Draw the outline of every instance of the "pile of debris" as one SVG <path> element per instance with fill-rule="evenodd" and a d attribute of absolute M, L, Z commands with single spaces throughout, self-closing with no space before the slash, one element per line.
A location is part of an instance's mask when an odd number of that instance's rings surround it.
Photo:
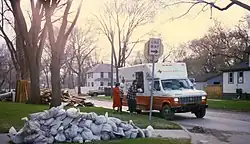
<path fill-rule="evenodd" d="M 62 92 L 61 99 L 63 103 L 67 103 L 69 106 L 73 106 L 75 107 L 79 106 L 83 106 L 87 107 L 94 106 L 94 104 L 90 102 L 86 102 L 86 99 L 82 97 L 70 95 L 68 91 L 67 90 L 63 90 Z M 47 90 L 41 90 L 41 104 L 50 104 L 52 99 L 52 94 L 51 90 L 45 89 Z"/>
<path fill-rule="evenodd" d="M 61 106 L 57 107 L 54 107 L 49 110 L 43 112 L 35 113 L 29 115 L 29 120 L 27 117 L 23 118 L 24 122 L 24 127 L 17 132 L 14 127 L 11 127 L 8 134 L 10 138 L 13 143 L 30 143 L 41 144 L 46 143 L 50 144 L 56 142 L 70 142 L 79 143 L 96 141 L 101 140 L 122 139 L 124 138 L 129 139 L 150 137 L 152 136 L 153 128 L 149 125 L 147 129 L 141 129 L 135 125 L 132 121 L 126 122 L 114 117 L 108 117 L 108 112 L 104 115 L 98 115 L 94 112 L 88 113 L 83 113 L 78 109 L 74 108 L 70 108 L 66 110 Z"/>

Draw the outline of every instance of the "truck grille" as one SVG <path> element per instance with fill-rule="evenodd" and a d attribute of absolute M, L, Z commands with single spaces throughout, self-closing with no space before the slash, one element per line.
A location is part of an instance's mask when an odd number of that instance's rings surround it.
<path fill-rule="evenodd" d="M 200 103 L 202 101 L 202 97 L 200 96 L 194 96 L 190 97 L 180 97 L 179 99 L 179 103 L 182 104 L 189 104 Z"/>

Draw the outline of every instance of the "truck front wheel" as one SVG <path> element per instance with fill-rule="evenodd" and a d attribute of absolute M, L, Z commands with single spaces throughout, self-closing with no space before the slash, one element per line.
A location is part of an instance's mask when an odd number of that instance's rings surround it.
<path fill-rule="evenodd" d="M 206 114 L 206 108 L 200 108 L 199 111 L 195 112 L 195 116 L 198 118 L 203 118 Z"/>
<path fill-rule="evenodd" d="M 161 115 L 164 119 L 168 120 L 172 120 L 173 119 L 175 114 L 173 110 L 171 110 L 170 106 L 166 104 L 166 105 L 163 106 L 161 111 Z"/>

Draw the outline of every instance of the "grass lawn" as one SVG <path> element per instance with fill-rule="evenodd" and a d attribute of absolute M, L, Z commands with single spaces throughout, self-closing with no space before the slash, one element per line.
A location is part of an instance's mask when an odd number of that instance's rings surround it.
<path fill-rule="evenodd" d="M 39 112 L 49 108 L 48 106 L 44 105 L 34 105 L 18 103 L 4 102 L 0 102 L 0 133 L 4 133 L 8 132 L 9 128 L 12 126 L 19 129 L 23 126 L 23 122 L 20 118 L 28 116 L 30 113 Z M 148 124 L 148 116 L 146 115 L 142 115 L 132 116 L 125 112 L 121 114 L 119 113 L 113 113 L 113 111 L 112 110 L 98 107 L 86 107 L 81 109 L 82 112 L 95 112 L 98 114 L 105 114 L 105 112 L 109 112 L 109 116 L 111 116 L 119 118 L 123 120 L 133 120 L 136 125 L 142 128 L 146 128 Z M 180 129 L 180 126 L 178 125 L 163 119 L 156 117 L 152 117 L 152 126 L 156 129 Z"/>
<path fill-rule="evenodd" d="M 112 101 L 112 100 L 111 96 L 99 96 L 95 97 L 91 97 L 90 99 L 94 99 L 104 101 Z"/>
<path fill-rule="evenodd" d="M 127 139 L 108 141 L 100 141 L 92 143 L 93 144 L 191 144 L 190 140 L 180 139 L 163 139 L 152 138 L 148 139 Z"/>
<path fill-rule="evenodd" d="M 219 109 L 230 110 L 239 111 L 246 112 L 250 112 L 250 101 L 233 100 L 209 100 L 208 98 L 208 107 L 210 108 Z"/>

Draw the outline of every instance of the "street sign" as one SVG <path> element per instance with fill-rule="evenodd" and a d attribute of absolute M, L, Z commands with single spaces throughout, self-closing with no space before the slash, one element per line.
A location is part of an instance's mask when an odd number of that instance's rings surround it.
<path fill-rule="evenodd" d="M 156 56 L 160 55 L 160 50 L 162 43 L 161 44 L 161 39 L 157 38 L 150 38 L 148 42 L 149 44 L 148 51 L 148 55 L 152 56 Z"/>
<path fill-rule="evenodd" d="M 151 84 L 150 101 L 150 106 L 149 121 L 149 125 L 151 125 L 152 119 L 152 115 L 153 99 L 153 94 L 154 80 L 155 66 L 155 62 L 157 62 L 159 58 L 163 55 L 163 45 L 161 41 L 161 39 L 157 38 L 150 38 L 148 42 L 145 44 L 144 53 L 145 58 L 149 61 L 152 62 L 152 75 Z"/>
<path fill-rule="evenodd" d="M 145 58 L 149 61 L 147 62 L 153 62 L 153 55 L 154 57 L 154 62 L 157 62 L 159 58 L 163 55 L 164 49 L 163 45 L 161 40 L 157 39 L 155 40 L 157 41 L 152 40 L 153 38 L 150 39 L 153 41 L 148 40 L 148 41 L 149 42 L 145 43 L 144 50 L 144 54 Z M 160 46 L 158 46 L 159 43 L 157 42 L 160 42 Z M 154 45 L 157 45 L 156 48 L 153 48 L 154 47 L 156 46 Z M 154 44 L 155 42 L 156 44 Z M 150 48 L 151 46 L 152 48 Z M 151 43 L 153 44 L 150 44 Z"/>

